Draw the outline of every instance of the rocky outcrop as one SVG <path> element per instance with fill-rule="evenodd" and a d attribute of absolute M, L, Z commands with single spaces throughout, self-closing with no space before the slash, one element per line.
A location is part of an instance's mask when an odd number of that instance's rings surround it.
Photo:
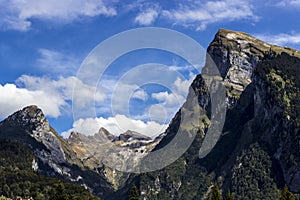
<path fill-rule="evenodd" d="M 300 57 L 300 52 L 294 49 L 286 47 L 282 47 L 270 44 L 267 43 L 242 32 L 236 32 L 223 29 L 219 30 L 214 39 L 209 46 L 207 51 L 208 53 L 216 64 L 224 80 L 224 84 L 227 89 L 227 95 L 228 101 L 227 101 L 230 106 L 233 106 L 240 95 L 248 85 L 252 82 L 252 78 L 253 72 L 257 64 L 261 61 L 269 58 L 277 54 L 285 53 L 296 56 Z"/>
<path fill-rule="evenodd" d="M 153 149 L 160 140 L 156 140 L 133 131 L 128 131 L 117 136 L 112 135 L 104 128 L 100 128 L 98 132 L 93 135 L 87 136 L 80 133 L 72 132 L 67 140 L 63 138 L 50 126 L 41 109 L 36 106 L 28 106 L 21 110 L 16 112 L 0 123 L 0 139 L 9 139 L 20 142 L 23 145 L 30 147 L 36 157 L 32 162 L 32 168 L 40 173 L 50 176 L 59 177 L 63 178 L 69 181 L 76 182 L 83 185 L 91 190 L 95 194 L 102 197 L 111 196 L 113 192 L 121 188 L 126 187 L 126 182 L 131 177 L 129 173 L 124 173 L 114 169 L 108 164 L 104 165 L 110 158 L 114 161 L 120 161 L 120 166 L 126 166 L 126 163 L 132 163 L 128 168 L 134 168 L 144 156 Z"/>
<path fill-rule="evenodd" d="M 106 181 L 105 177 L 93 169 L 88 168 L 86 163 L 77 155 L 78 151 L 74 151 L 69 143 L 64 139 L 50 126 L 41 109 L 36 106 L 28 106 L 19 111 L 16 112 L 5 119 L 4 121 L 0 122 L 0 139 L 16 141 L 30 148 L 36 157 L 32 162 L 32 168 L 41 174 L 53 177 L 59 177 L 72 182 L 76 182 L 79 184 L 83 185 L 98 196 L 103 196 L 104 190 L 109 196 L 113 190 L 110 183 Z M 91 155 L 87 153 L 84 155 Z M 72 134 L 75 138 L 74 134 Z"/>
<path fill-rule="evenodd" d="M 36 106 L 29 106 L 13 114 L 6 119 L 0 123 L 0 130 L 2 131 L 6 130 L 7 132 L 3 134 L 0 134 L 0 137 L 10 138 L 21 141 L 21 142 L 31 146 L 34 148 L 34 151 L 38 158 L 44 163 L 46 163 L 59 173 L 63 173 L 63 169 L 58 165 L 66 162 L 66 155 L 63 149 L 63 146 L 60 140 L 61 139 L 52 129 L 49 125 L 42 111 Z M 18 137 L 14 134 L 10 132 L 13 127 L 16 132 L 18 128 L 21 129 Z M 35 148 L 35 145 L 38 145 L 38 148 Z M 28 138 L 29 135 L 32 138 Z M 25 143 L 28 142 L 28 144 Z"/>
<path fill-rule="evenodd" d="M 198 75 L 192 84 L 193 91 L 197 91 L 198 101 L 202 111 L 197 135 L 194 142 L 184 155 L 171 165 L 161 170 L 141 176 L 140 187 L 144 199 L 182 199 L 207 198 L 213 182 L 218 182 L 223 191 L 231 190 L 235 195 L 237 199 L 280 199 L 278 190 L 282 188 L 284 184 L 288 184 L 289 189 L 296 193 L 300 193 L 299 170 L 299 126 L 299 107 L 299 78 L 294 75 L 299 73 L 299 61 L 300 55 L 299 51 L 286 47 L 281 47 L 266 43 L 242 32 L 236 32 L 222 29 L 218 31 L 214 39 L 209 46 L 207 52 L 218 68 L 222 78 L 222 82 L 226 89 L 226 96 L 227 112 L 222 135 L 215 147 L 205 158 L 200 159 L 195 155 L 200 148 L 203 141 L 211 124 L 211 100 L 207 92 L 208 84 L 203 82 L 204 75 Z M 180 125 L 180 111 L 173 119 L 163 138 L 154 150 L 162 148 L 173 139 Z"/>
<path fill-rule="evenodd" d="M 252 83 L 253 93 L 249 98 L 253 98 L 254 105 L 253 118 L 249 125 L 252 132 L 257 131 L 253 135 L 253 137 L 268 143 L 272 149 L 269 153 L 271 157 L 278 159 L 285 178 L 285 183 L 295 192 L 300 192 L 299 169 L 299 162 L 295 150 L 300 148 L 295 144 L 298 142 L 297 129 L 296 121 L 299 116 L 299 107 L 296 98 L 299 97 L 299 83 L 297 87 L 298 78 L 294 76 L 299 70 L 299 62 L 300 54 L 298 50 L 269 44 L 259 40 L 245 33 L 225 30 L 220 30 L 216 35 L 214 40 L 208 48 L 208 52 L 216 63 L 224 79 L 224 84 L 227 89 L 227 93 L 228 101 L 231 106 L 235 105 L 241 94 L 245 93 L 245 89 Z M 293 112 L 298 114 L 294 114 L 292 118 L 288 112 Z M 291 146 L 295 148 L 288 148 Z"/>
<path fill-rule="evenodd" d="M 151 138 L 136 132 L 129 130 L 117 136 L 112 135 L 104 128 L 100 128 L 100 130 L 95 134 L 91 136 L 86 136 L 79 133 L 72 132 L 67 140 L 71 148 L 75 153 L 78 158 L 82 161 L 83 165 L 91 169 L 101 169 L 97 171 L 101 176 L 105 177 L 108 182 L 113 185 L 113 189 L 116 190 L 120 189 L 129 177 L 129 173 L 122 173 L 127 170 L 134 170 L 140 163 L 141 159 L 145 156 L 155 147 L 159 140 L 154 140 Z M 116 165 L 119 165 L 120 170 L 116 170 Z"/>

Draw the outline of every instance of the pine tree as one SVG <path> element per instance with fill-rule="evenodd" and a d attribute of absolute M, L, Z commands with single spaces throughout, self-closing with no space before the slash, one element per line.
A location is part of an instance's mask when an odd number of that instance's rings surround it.
<path fill-rule="evenodd" d="M 294 195 L 289 191 L 287 186 L 285 185 L 282 191 L 281 192 L 281 196 L 280 200 L 294 200 Z"/>
<path fill-rule="evenodd" d="M 62 182 L 60 181 L 54 185 L 54 194 L 52 195 L 55 195 L 51 198 L 54 200 L 66 200 L 67 198 L 67 194 L 65 192 L 65 188 Z"/>
<path fill-rule="evenodd" d="M 224 200 L 234 200 L 233 196 L 230 191 L 229 189 L 225 197 L 224 196 Z"/>
<path fill-rule="evenodd" d="M 130 197 L 129 199 L 132 200 L 140 200 L 139 196 L 138 191 L 135 185 L 134 184 L 131 190 Z"/>
<path fill-rule="evenodd" d="M 221 193 L 217 184 L 214 184 L 214 185 L 210 198 L 210 200 L 222 200 L 222 198 Z"/>

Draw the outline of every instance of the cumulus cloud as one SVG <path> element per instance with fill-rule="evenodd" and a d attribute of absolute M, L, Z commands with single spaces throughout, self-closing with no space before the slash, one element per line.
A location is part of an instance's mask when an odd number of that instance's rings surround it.
<path fill-rule="evenodd" d="M 161 102 L 164 107 L 168 107 L 172 108 L 179 105 L 181 106 L 184 102 L 188 93 L 188 89 L 195 77 L 195 76 L 196 75 L 191 73 L 189 79 L 184 79 L 177 77 L 173 84 L 172 84 L 169 89 L 172 91 L 170 93 L 166 91 L 157 93 L 152 93 L 151 96 L 152 98 L 157 100 Z"/>
<path fill-rule="evenodd" d="M 63 114 L 64 110 L 65 111 L 71 108 L 68 102 L 72 100 L 73 86 L 76 83 L 81 94 L 80 98 L 76 99 L 83 108 L 87 102 L 92 100 L 96 102 L 101 102 L 105 99 L 105 95 L 99 91 L 94 87 L 84 84 L 79 80 L 75 77 L 60 78 L 56 80 L 51 79 L 43 77 L 37 77 L 24 75 L 16 80 L 16 84 L 10 84 L 0 85 L 0 117 L 5 117 L 14 112 L 28 105 L 34 104 L 39 106 L 45 113 L 48 116 L 56 118 Z"/>
<path fill-rule="evenodd" d="M 179 94 L 185 97 L 187 95 L 188 89 L 195 77 L 195 75 L 194 74 L 190 74 L 190 78 L 188 79 L 183 80 L 179 78 L 178 77 L 174 83 L 175 88 L 178 94 Z"/>
<path fill-rule="evenodd" d="M 81 108 L 88 109 L 85 107 L 90 101 L 94 101 L 97 103 L 102 102 L 106 96 L 104 91 L 96 90 L 98 89 L 94 86 L 87 85 L 77 78 L 73 76 L 67 77 L 61 77 L 57 80 L 53 80 L 48 78 L 24 75 L 17 79 L 17 84 L 32 91 L 39 90 L 45 91 L 50 97 L 55 96 L 59 97 L 65 101 L 69 101 L 71 100 L 76 101 L 77 105 L 81 105 Z M 76 89 L 80 95 L 75 100 L 73 97 L 73 89 L 75 83 L 76 85 Z"/>
<path fill-rule="evenodd" d="M 96 133 L 101 127 L 105 127 L 108 131 L 115 135 L 118 135 L 125 132 L 129 130 L 135 131 L 151 137 L 154 137 L 163 132 L 167 128 L 167 124 L 160 124 L 153 121 L 144 122 L 140 120 L 135 120 L 127 117 L 123 115 L 117 115 L 113 117 L 104 118 L 102 117 L 98 118 L 94 118 L 80 119 L 74 122 L 73 124 L 73 128 L 67 131 L 62 133 L 63 137 L 68 137 L 71 131 L 79 132 L 86 135 L 92 135 Z"/>
<path fill-rule="evenodd" d="M 132 96 L 132 98 L 140 99 L 141 100 L 146 101 L 148 99 L 148 95 L 144 90 L 138 89 L 140 90 L 135 91 Z"/>
<path fill-rule="evenodd" d="M 15 86 L 17 85 L 11 84 L 5 84 L 4 86 L 0 85 L 0 118 L 4 118 L 16 111 L 21 109 L 26 106 L 31 105 L 38 105 L 45 113 L 47 115 L 51 117 L 59 117 L 61 108 L 67 104 L 63 99 L 58 96 L 54 95 L 52 96 L 47 94 L 47 92 L 42 90 L 29 90 L 25 88 L 19 88 Z"/>
<path fill-rule="evenodd" d="M 117 135 L 126 131 L 127 130 L 131 130 L 152 136 L 163 132 L 170 120 L 184 102 L 187 95 L 189 86 L 194 79 L 195 75 L 191 73 L 188 79 L 181 78 L 174 73 L 173 76 L 168 85 L 169 92 L 165 91 L 150 94 L 150 91 L 146 91 L 140 88 L 139 85 L 133 83 L 139 83 L 138 79 L 142 77 L 143 79 L 148 80 L 149 77 L 143 72 L 141 76 L 138 71 L 134 75 L 134 77 L 129 76 L 129 78 L 125 80 L 112 80 L 111 78 L 104 80 L 102 85 L 106 88 L 106 96 L 110 97 L 113 99 L 107 98 L 101 105 L 100 111 L 101 117 L 97 118 L 93 117 L 77 119 L 73 124 L 73 128 L 63 133 L 66 138 L 71 131 L 76 131 L 90 135 L 95 133 L 102 127 Z M 131 98 L 135 98 L 140 99 L 149 103 L 141 115 L 129 115 L 129 102 Z M 106 115 L 104 118 L 103 111 L 112 111 L 112 114 Z M 159 101 L 153 104 L 153 100 Z M 173 66 L 173 68 L 178 68 L 180 67 Z"/>
<path fill-rule="evenodd" d="M 166 19 L 173 24 L 182 26 L 187 27 L 195 28 L 197 30 L 204 30 L 210 24 L 218 22 L 230 21 L 234 21 L 246 19 L 257 20 L 258 18 L 253 11 L 253 5 L 249 1 L 245 0 L 227 0 L 211 1 L 190 1 L 187 3 L 184 1 L 177 1 L 175 5 L 171 8 L 162 8 L 161 4 L 155 3 L 157 4 L 140 1 L 130 4 L 130 8 L 133 9 L 139 8 L 139 13 L 135 18 L 135 22 L 141 25 L 150 25 L 159 17 L 162 19 Z"/>
<path fill-rule="evenodd" d="M 293 33 L 291 34 L 281 33 L 279 34 L 272 35 L 268 34 L 255 34 L 256 37 L 264 41 L 274 44 L 281 45 L 296 44 L 300 44 L 300 33 Z"/>
<path fill-rule="evenodd" d="M 111 6 L 106 4 L 101 0 L 79 0 L 75 1 L 71 0 L 63 0 L 65 1 L 57 0 L 44 1 L 36 0 L 30 0 L 24 1 L 16 0 L 4 1 L 6 0 L 1 0 L 0 3 L 1 16 L 0 21 L 0 26 L 5 29 L 12 29 L 21 31 L 25 31 L 29 29 L 32 23 L 31 20 L 33 19 L 50 20 L 58 22 L 68 23 L 81 17 L 92 17 L 100 15 L 109 16 L 113 16 L 117 14 L 116 10 Z"/>
<path fill-rule="evenodd" d="M 147 10 L 140 12 L 135 18 L 135 22 L 141 25 L 149 25 L 153 23 L 156 19 L 158 16 L 158 11 L 154 9 L 147 9 Z"/>
<path fill-rule="evenodd" d="M 174 115 L 174 109 L 172 113 L 166 113 L 169 111 L 161 104 L 154 104 L 156 105 L 151 105 L 148 110 L 148 114 L 151 121 L 160 122 L 158 123 L 166 124 L 170 121 L 168 114 L 172 114 L 172 118 Z"/>
<path fill-rule="evenodd" d="M 160 123 L 168 123 L 172 118 L 185 101 L 188 93 L 188 89 L 195 77 L 195 75 L 191 73 L 189 79 L 182 79 L 178 77 L 176 79 L 173 84 L 169 88 L 171 92 L 165 91 L 160 92 L 151 94 L 151 98 L 157 100 L 159 103 L 150 106 L 147 110 L 149 114 L 151 119 Z"/>
<path fill-rule="evenodd" d="M 182 25 L 188 27 L 193 27 L 197 30 L 202 30 L 206 29 L 207 25 L 218 22 L 229 21 L 234 21 L 244 19 L 253 19 L 257 20 L 257 18 L 253 12 L 253 7 L 249 1 L 243 0 L 222 0 L 218 1 L 197 1 L 192 4 L 185 5 L 183 4 L 179 4 L 178 8 L 163 11 L 163 16 L 167 18 L 171 21 L 178 25 Z"/>
<path fill-rule="evenodd" d="M 198 30 L 204 30 L 209 24 L 218 22 L 248 19 L 258 20 L 253 11 L 253 7 L 250 1 L 244 0 L 192 1 L 187 2 L 183 1 L 176 1 L 171 8 L 163 8 L 162 4 L 137 0 L 128 5 L 119 1 L 89 0 L 66 0 L 62 1 L 56 0 L 47 1 L 31 0 L 26 1 L 14 0 L 8 1 L 0 0 L 0 28 L 5 29 L 10 29 L 22 31 L 26 31 L 31 28 L 33 19 L 46 20 L 58 23 L 69 23 L 75 20 L 83 19 L 81 17 L 109 16 L 113 16 L 117 15 L 116 7 L 121 7 L 123 12 L 137 11 L 134 22 L 143 26 L 153 24 L 158 18 L 165 19 L 174 24 L 181 25 L 187 27 L 192 27 Z M 294 6 L 300 6 L 299 0 L 283 0 L 278 5 L 285 6 L 289 5 Z M 118 6 L 115 5 L 119 2 Z"/>
<path fill-rule="evenodd" d="M 162 102 L 163 105 L 168 107 L 172 107 L 180 105 L 184 102 L 185 99 L 181 96 L 173 93 L 169 93 L 165 91 L 165 92 L 154 93 L 152 94 L 152 98 L 153 98 L 161 102 Z"/>

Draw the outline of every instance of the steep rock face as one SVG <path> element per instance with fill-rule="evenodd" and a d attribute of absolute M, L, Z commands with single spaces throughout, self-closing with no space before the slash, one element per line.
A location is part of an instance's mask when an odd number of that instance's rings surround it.
<path fill-rule="evenodd" d="M 295 193 L 300 193 L 299 170 L 299 94 L 299 78 L 294 75 L 299 73 L 299 62 L 300 55 L 297 50 L 285 47 L 281 47 L 263 42 L 245 33 L 226 30 L 220 30 L 208 48 L 208 52 L 220 71 L 226 91 L 227 102 L 227 113 L 222 136 L 212 151 L 203 159 L 198 159 L 198 151 L 210 125 L 210 108 L 211 100 L 207 91 L 207 85 L 204 84 L 202 75 L 198 75 L 192 85 L 194 91 L 198 91 L 198 102 L 203 112 L 199 118 L 198 134 L 188 151 L 171 165 L 161 170 L 141 175 L 138 182 L 140 186 L 141 194 L 144 199 L 199 199 L 208 197 L 213 182 L 218 182 L 223 191 L 231 190 L 238 199 L 279 199 L 279 191 L 285 183 Z M 163 138 L 154 150 L 162 148 L 174 138 L 180 125 L 180 112 L 178 112 L 172 121 Z"/>
<path fill-rule="evenodd" d="M 16 141 L 30 148 L 33 152 L 36 158 L 32 164 L 34 169 L 41 174 L 53 177 L 59 177 L 69 181 L 78 183 L 84 186 L 98 196 L 102 196 L 104 192 L 108 195 L 112 193 L 112 187 L 110 183 L 106 181 L 105 177 L 98 173 L 85 167 L 83 161 L 79 159 L 66 140 L 59 136 L 54 129 L 50 126 L 43 113 L 37 106 L 28 106 L 21 110 L 14 113 L 0 123 L 0 138 L 3 139 Z"/>
<path fill-rule="evenodd" d="M 228 103 L 231 106 L 235 104 L 236 100 L 244 90 L 252 81 L 252 75 L 255 68 L 258 63 L 263 60 L 273 55 L 283 53 L 292 54 L 299 57 L 300 53 L 296 50 L 286 47 L 282 47 L 274 45 L 269 44 L 253 37 L 245 33 L 241 32 L 236 32 L 220 29 L 216 35 L 213 41 L 208 48 L 207 52 L 212 58 L 216 64 L 224 80 L 224 84 L 227 89 Z"/>
<path fill-rule="evenodd" d="M 242 130 L 241 137 L 247 136 L 250 141 L 248 144 L 255 141 L 266 142 L 269 149 L 267 151 L 272 160 L 274 157 L 280 164 L 281 169 L 277 169 L 283 171 L 284 181 L 292 191 L 300 193 L 299 168 L 299 151 L 299 120 L 299 78 L 294 75 L 300 73 L 299 62 L 300 54 L 297 50 L 286 47 L 281 47 L 263 42 L 245 33 L 220 30 L 208 49 L 208 52 L 216 62 L 224 79 L 224 84 L 227 88 L 228 101 L 233 108 L 241 94 L 245 93 L 247 86 L 253 88 L 253 95 L 248 96 L 253 100 L 253 116 L 244 127 L 246 129 Z M 281 187 L 281 181 L 276 181 Z M 246 131 L 247 127 L 249 131 Z"/>
<path fill-rule="evenodd" d="M 62 170 L 56 165 L 60 163 L 65 163 L 66 159 L 66 155 L 64 151 L 61 143 L 57 136 L 51 129 L 42 111 L 36 106 L 29 106 L 15 113 L 0 123 L 0 130 L 6 130 L 6 132 L 0 135 L 1 137 L 17 139 L 18 140 L 25 143 L 29 135 L 30 145 L 40 144 L 40 148 L 34 149 L 36 154 L 43 162 L 47 162 L 54 169 L 61 172 Z M 17 129 L 21 129 L 20 131 L 26 133 L 20 133 L 20 137 L 16 137 L 14 133 L 10 132 L 11 129 L 15 129 L 14 131 L 18 131 Z M 37 142 L 35 144 L 34 140 Z"/>
<path fill-rule="evenodd" d="M 133 168 L 138 165 L 140 160 L 145 156 L 155 147 L 159 140 L 154 140 L 149 137 L 143 135 L 139 133 L 129 130 L 117 136 L 111 135 L 105 128 L 101 128 L 95 135 L 90 136 L 86 136 L 82 134 L 78 133 L 72 132 L 67 140 L 70 145 L 71 149 L 75 152 L 77 157 L 82 161 L 83 165 L 87 167 L 92 170 L 97 169 L 96 171 L 102 176 L 106 178 L 107 182 L 111 183 L 115 191 L 123 187 L 126 181 L 130 178 L 130 174 L 121 172 L 112 168 L 116 167 L 110 163 L 118 163 L 121 167 L 125 166 Z M 129 166 L 127 163 L 131 163 Z"/>
<path fill-rule="evenodd" d="M 42 174 L 53 177 L 59 177 L 69 181 L 78 183 L 89 189 L 90 191 L 104 199 L 111 199 L 114 194 L 118 200 L 118 194 L 114 193 L 120 189 L 126 193 L 128 189 L 127 182 L 132 180 L 132 175 L 128 173 L 124 173 L 113 169 L 109 166 L 103 164 L 108 154 L 108 158 L 119 160 L 121 165 L 125 162 L 131 161 L 133 167 L 138 164 L 138 161 L 154 148 L 160 139 L 155 140 L 133 131 L 128 131 L 118 136 L 113 135 L 103 128 L 93 135 L 89 136 L 74 132 L 71 133 L 68 139 L 63 138 L 50 126 L 41 109 L 36 106 L 28 106 L 21 110 L 14 113 L 0 123 L 0 139 L 16 141 L 30 148 L 36 157 L 32 162 L 32 166 L 34 170 Z"/>
<path fill-rule="evenodd" d="M 256 86 L 254 94 L 254 100 L 255 104 L 254 109 L 255 118 L 256 118 L 257 129 L 261 131 L 261 138 L 270 145 L 274 158 L 278 160 L 283 171 L 285 181 L 292 191 L 299 193 L 300 191 L 300 159 L 299 155 L 300 149 L 300 137 L 299 133 L 300 127 L 300 122 L 299 118 L 300 110 L 300 79 L 298 75 L 300 72 L 300 58 L 284 53 L 276 56 L 271 60 L 267 60 L 259 64 L 257 67 L 254 80 Z"/>

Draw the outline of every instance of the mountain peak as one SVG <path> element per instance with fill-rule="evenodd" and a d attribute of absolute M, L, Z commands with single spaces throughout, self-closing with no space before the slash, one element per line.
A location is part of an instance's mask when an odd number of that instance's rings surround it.
<path fill-rule="evenodd" d="M 25 127 L 29 126 L 31 129 L 39 126 L 48 131 L 50 130 L 50 127 L 46 118 L 43 112 L 38 106 L 34 105 L 30 105 L 30 106 L 25 107 L 21 110 L 18 111 L 7 117 L 4 121 L 11 122 Z"/>
<path fill-rule="evenodd" d="M 50 160 L 54 163 L 61 163 L 65 161 L 65 154 L 62 148 L 61 138 L 49 124 L 42 110 L 35 105 L 30 105 L 14 113 L 8 117 L 0 123 L 0 137 L 13 140 L 18 141 L 25 145 L 32 147 L 38 148 L 36 156 L 44 162 L 46 162 L 46 160 Z"/>
<path fill-rule="evenodd" d="M 38 106 L 34 105 L 29 105 L 18 111 L 17 111 L 8 117 L 9 118 L 10 116 L 14 116 L 20 114 L 27 116 L 31 118 L 33 118 L 39 115 L 44 117 L 44 115 L 42 111 Z"/>
<path fill-rule="evenodd" d="M 252 81 L 252 76 L 257 64 L 262 61 L 272 59 L 278 55 L 283 53 L 300 58 L 300 53 L 298 50 L 287 47 L 282 47 L 265 42 L 258 39 L 246 33 L 242 32 L 233 31 L 224 29 L 220 29 L 216 34 L 213 41 L 210 44 L 207 50 L 208 54 L 210 55 L 220 72 L 221 77 L 223 78 L 226 89 L 227 96 L 228 98 L 227 102 L 230 107 L 234 104 L 241 94 L 245 89 Z"/>
<path fill-rule="evenodd" d="M 296 49 L 291 48 L 286 46 L 284 47 L 273 44 L 268 43 L 257 38 L 247 33 L 239 31 L 236 31 L 224 29 L 219 29 L 217 33 L 216 32 L 215 37 L 210 46 L 216 42 L 228 47 L 234 47 L 238 46 L 242 48 L 247 47 L 250 43 L 250 46 L 257 48 L 257 50 L 267 54 L 271 51 L 278 54 L 285 53 L 298 57 L 300 57 L 300 52 Z M 254 51 L 252 52 L 249 53 L 258 53 Z"/>
<path fill-rule="evenodd" d="M 128 130 L 127 131 L 119 135 L 118 140 L 126 141 L 131 140 L 152 140 L 151 138 L 140 133 L 134 131 Z"/>

